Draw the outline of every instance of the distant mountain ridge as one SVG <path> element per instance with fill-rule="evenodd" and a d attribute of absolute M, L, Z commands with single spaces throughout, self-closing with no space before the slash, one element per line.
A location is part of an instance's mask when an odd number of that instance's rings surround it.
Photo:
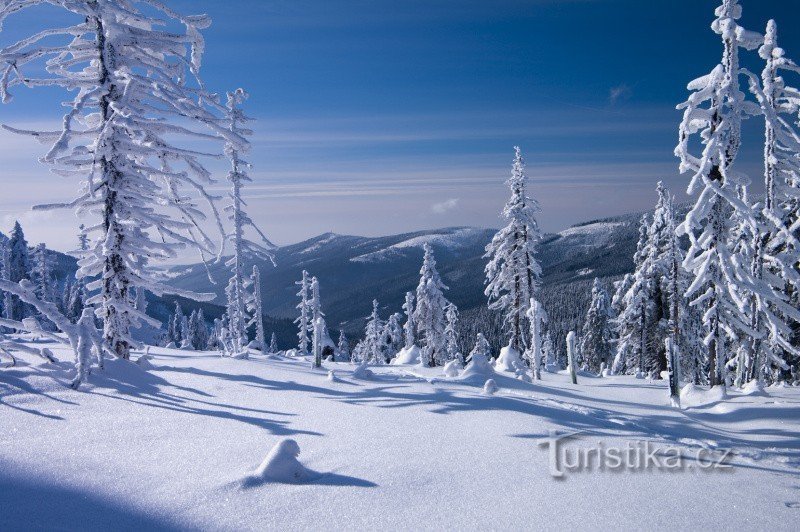
<path fill-rule="evenodd" d="M 380 237 L 366 237 L 328 233 L 277 249 L 275 254 L 276 268 L 267 262 L 259 263 L 265 314 L 285 320 L 295 318 L 298 288 L 295 284 L 304 269 L 319 278 L 323 305 L 329 326 L 357 336 L 361 333 L 365 317 L 371 312 L 372 299 L 378 299 L 383 316 L 400 311 L 405 293 L 416 288 L 425 242 L 432 246 L 443 281 L 451 288 L 445 294 L 464 313 L 486 305 L 484 286 L 485 248 L 497 229 L 469 227 L 449 227 Z M 558 233 L 544 235 L 538 249 L 538 255 L 543 267 L 542 289 L 544 298 L 555 287 L 583 281 L 591 281 L 595 276 L 609 279 L 618 277 L 632 270 L 632 259 L 638 237 L 638 213 L 578 224 Z M 213 264 L 208 267 L 217 284 L 210 284 L 205 266 L 196 264 L 170 282 L 181 288 L 217 293 L 215 304 L 224 304 L 224 289 L 228 275 L 223 264 Z"/>

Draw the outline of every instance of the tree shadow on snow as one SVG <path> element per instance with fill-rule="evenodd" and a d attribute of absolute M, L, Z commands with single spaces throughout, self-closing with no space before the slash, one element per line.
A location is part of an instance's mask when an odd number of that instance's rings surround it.
<path fill-rule="evenodd" d="M 72 488 L 53 485 L 48 483 L 12 477 L 0 472 L 0 529 L 8 532 L 31 530 L 142 531 L 177 531 L 183 529 L 177 525 L 139 510 L 124 507 L 108 499 L 101 498 L 91 493 L 79 491 Z M 0 471 L 4 468 L 0 465 Z"/>

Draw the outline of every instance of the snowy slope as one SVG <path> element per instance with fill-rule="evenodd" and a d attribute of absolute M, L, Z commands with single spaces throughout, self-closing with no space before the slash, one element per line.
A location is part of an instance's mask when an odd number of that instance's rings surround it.
<path fill-rule="evenodd" d="M 178 529 L 245 530 L 388 530 L 637 529 L 720 529 L 733 522 L 738 529 L 794 529 L 800 500 L 800 388 L 770 388 L 765 396 L 732 393 L 730 400 L 678 411 L 667 407 L 665 384 L 625 378 L 582 378 L 576 387 L 563 375 L 544 374 L 545 381 L 532 386 L 504 375 L 494 376 L 500 391 L 484 396 L 482 383 L 469 385 L 442 378 L 441 371 L 405 366 L 372 367 L 372 378 L 353 378 L 351 365 L 328 363 L 326 371 L 312 371 L 307 360 L 273 359 L 255 355 L 251 360 L 225 360 L 215 355 L 153 348 L 152 370 L 145 372 L 129 363 L 111 362 L 103 373 L 96 371 L 85 391 L 67 390 L 67 366 L 28 365 L 0 371 L 0 530 L 57 529 L 108 530 Z M 642 439 L 661 445 L 679 445 L 688 455 L 700 448 L 734 447 L 737 451 L 732 472 L 703 472 L 693 468 L 677 472 L 572 472 L 561 482 L 548 475 L 548 451 L 536 444 L 551 432 L 586 431 L 575 445 L 586 446 L 601 440 L 608 447 Z M 300 464 L 320 474 L 301 484 L 268 482 L 242 484 L 282 438 L 298 442 Z M 328 379 L 327 368 L 338 372 L 333 382 Z"/>

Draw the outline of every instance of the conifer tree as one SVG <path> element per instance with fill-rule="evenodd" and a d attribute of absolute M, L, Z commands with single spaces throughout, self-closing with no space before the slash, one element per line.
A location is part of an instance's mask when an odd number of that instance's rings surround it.
<path fill-rule="evenodd" d="M 737 0 L 724 0 L 715 13 L 717 17 L 711 28 L 722 37 L 723 51 L 722 60 L 710 73 L 690 83 L 688 89 L 695 92 L 679 108 L 684 110 L 684 117 L 680 127 L 680 140 L 674 154 L 680 158 L 680 171 L 693 173 L 688 191 L 697 201 L 679 228 L 680 233 L 688 235 L 691 244 L 683 265 L 695 276 L 686 293 L 694 305 L 702 305 L 709 357 L 709 384 L 725 386 L 727 365 L 730 355 L 726 350 L 728 341 L 736 341 L 743 336 L 761 334 L 752 328 L 747 317 L 746 293 L 758 294 L 760 309 L 766 309 L 771 304 L 791 315 L 797 312 L 790 307 L 761 280 L 753 276 L 749 266 L 736 259 L 737 240 L 731 235 L 735 224 L 742 224 L 753 233 L 759 233 L 759 223 L 751 208 L 740 196 L 741 187 L 747 187 L 748 179 L 733 168 L 741 142 L 741 123 L 744 118 L 762 113 L 758 106 L 745 100 L 740 88 L 740 77 L 747 71 L 739 66 L 739 47 L 754 49 L 763 43 L 762 37 L 739 26 L 737 22 L 742 13 Z M 690 142 L 698 133 L 703 146 L 701 155 L 693 155 Z"/>
<path fill-rule="evenodd" d="M 339 353 L 343 360 L 350 360 L 350 356 L 351 354 L 350 350 L 350 346 L 346 336 L 342 329 L 339 336 L 337 348 Z"/>
<path fill-rule="evenodd" d="M 300 301 L 296 308 L 300 311 L 300 316 L 294 321 L 298 326 L 298 337 L 299 341 L 298 348 L 300 354 L 308 354 L 309 334 L 311 326 L 311 320 L 309 303 L 310 299 L 309 295 L 310 289 L 310 280 L 308 272 L 304 270 L 302 273 L 302 279 L 294 284 L 301 286 L 300 290 L 296 295 L 300 297 Z"/>
<path fill-rule="evenodd" d="M 610 302 L 605 288 L 598 278 L 595 278 L 593 283 L 591 301 L 584 323 L 580 349 L 583 361 L 591 372 L 598 373 L 603 363 L 610 364 L 612 357 L 611 330 L 610 320 L 611 316 Z"/>
<path fill-rule="evenodd" d="M 537 244 L 541 237 L 535 214 L 540 210 L 538 204 L 530 195 L 528 179 L 525 172 L 524 162 L 519 147 L 515 147 L 515 156 L 511 177 L 507 182 L 512 194 L 501 215 L 508 224 L 498 232 L 487 246 L 485 257 L 489 259 L 486 269 L 486 285 L 485 293 L 489 300 L 490 308 L 504 312 L 505 324 L 510 338 L 510 346 L 521 353 L 525 348 L 525 321 L 531 298 L 534 298 L 541 274 L 541 268 L 535 255 Z"/>
<path fill-rule="evenodd" d="M 444 362 L 446 352 L 444 332 L 446 325 L 445 311 L 449 303 L 443 295 L 443 290 L 449 289 L 443 283 L 437 270 L 432 248 L 429 244 L 425 242 L 423 263 L 420 273 L 420 280 L 416 292 L 416 305 L 414 313 L 414 320 L 423 345 L 422 354 L 422 362 L 431 367 Z"/>
<path fill-rule="evenodd" d="M 457 307 L 451 303 L 447 306 L 446 315 L 446 327 L 444 332 L 445 338 L 446 361 L 458 360 L 460 364 L 464 365 L 463 355 L 459 352 L 458 347 L 457 327 L 458 325 L 458 314 Z"/>
<path fill-rule="evenodd" d="M 251 292 L 248 294 L 247 305 L 247 310 L 250 314 L 251 318 L 247 325 L 249 327 L 255 326 L 256 334 L 256 340 L 259 350 L 264 351 L 266 347 L 263 313 L 263 303 L 262 299 L 260 271 L 257 265 L 253 265 L 253 269 L 248 286 L 252 288 Z"/>
<path fill-rule="evenodd" d="M 15 222 L 8 245 L 7 280 L 13 283 L 18 283 L 24 279 L 30 279 L 30 271 L 31 271 L 28 245 L 21 226 L 19 222 Z M 5 317 L 10 320 L 19 321 L 27 317 L 27 306 L 16 296 L 6 291 L 5 296 Z"/>
<path fill-rule="evenodd" d="M 524 355 L 530 366 L 535 380 L 541 380 L 541 362 L 543 353 L 542 348 L 544 324 L 548 321 L 547 314 L 540 302 L 532 298 L 527 312 L 527 316 L 530 329 L 529 346 Z"/>
<path fill-rule="evenodd" d="M 203 188 L 214 181 L 201 162 L 208 154 L 192 148 L 197 141 L 246 142 L 241 137 L 225 129 L 219 121 L 219 102 L 204 90 L 199 74 L 204 45 L 201 31 L 211 24 L 207 16 L 184 16 L 153 0 L 8 0 L 0 13 L 0 24 L 16 12 L 45 3 L 76 20 L 74 24 L 48 27 L 0 50 L 0 95 L 5 103 L 11 100 L 10 89 L 21 84 L 27 87 L 61 87 L 76 94 L 68 104 L 59 132 L 9 130 L 33 136 L 53 145 L 42 160 L 61 175 L 81 179 L 81 193 L 71 202 L 38 208 L 72 208 L 95 219 L 90 225 L 94 238 L 80 260 L 79 277 L 94 279 L 88 288 L 99 291 L 88 300 L 104 323 L 104 334 L 115 355 L 126 360 L 135 342 L 130 332 L 144 323 L 160 324 L 132 307 L 130 289 L 138 286 L 158 295 L 169 293 L 209 301 L 213 294 L 196 294 L 165 285 L 152 267 L 152 263 L 174 259 L 187 245 L 212 254 L 215 245 L 201 227 L 205 215 L 195 198 L 205 199 L 214 218 L 218 218 L 213 199 Z"/>

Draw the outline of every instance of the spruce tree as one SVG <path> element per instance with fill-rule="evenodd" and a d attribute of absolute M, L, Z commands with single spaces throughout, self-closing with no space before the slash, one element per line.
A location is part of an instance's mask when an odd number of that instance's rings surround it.
<path fill-rule="evenodd" d="M 515 147 L 515 157 L 512 169 L 512 176 L 507 182 L 511 192 L 511 196 L 505 206 L 501 216 L 508 224 L 496 234 L 486 248 L 485 258 L 490 259 L 485 269 L 487 286 L 484 292 L 489 300 L 490 308 L 499 310 L 503 313 L 511 347 L 520 353 L 526 348 L 525 333 L 525 321 L 531 298 L 535 297 L 541 273 L 541 268 L 535 255 L 536 247 L 541 237 L 535 214 L 540 210 L 537 202 L 530 196 L 529 185 L 522 156 L 519 147 Z"/>
<path fill-rule="evenodd" d="M 611 311 L 609 298 L 605 287 L 598 278 L 595 278 L 592 289 L 591 302 L 585 318 L 581 340 L 580 350 L 584 363 L 592 373 L 599 373 L 602 364 L 610 364 L 612 360 L 611 325 Z"/>

